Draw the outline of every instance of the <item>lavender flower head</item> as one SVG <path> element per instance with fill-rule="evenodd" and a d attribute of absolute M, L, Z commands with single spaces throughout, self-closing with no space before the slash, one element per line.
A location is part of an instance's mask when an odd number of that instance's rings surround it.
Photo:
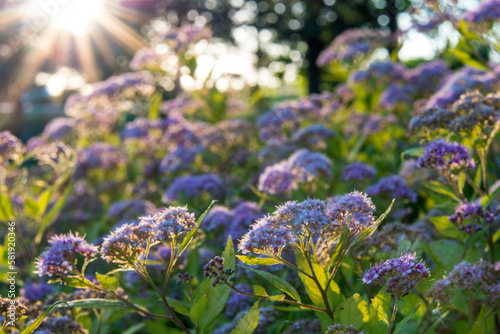
<path fill-rule="evenodd" d="M 234 218 L 234 213 L 226 207 L 219 205 L 215 205 L 210 211 L 205 218 L 204 221 L 205 231 L 212 231 L 220 229 L 227 229 L 231 224 Z"/>
<path fill-rule="evenodd" d="M 138 71 L 146 69 L 150 69 L 158 67 L 161 65 L 162 58 L 153 48 L 145 47 L 138 50 L 135 54 L 133 58 L 130 62 L 130 68 L 135 71 Z"/>
<path fill-rule="evenodd" d="M 59 140 L 63 138 L 72 130 L 76 123 L 75 119 L 63 117 L 53 118 L 44 128 L 43 135 L 51 139 L 55 140 Z"/>
<path fill-rule="evenodd" d="M 333 130 L 319 123 L 315 123 L 317 124 L 310 125 L 304 128 L 302 128 L 293 135 L 290 142 L 299 146 L 304 147 L 315 149 L 322 149 L 326 148 L 326 140 L 336 136 L 337 133 Z"/>
<path fill-rule="evenodd" d="M 361 162 L 356 162 L 349 165 L 344 168 L 341 175 L 341 180 L 346 182 L 352 180 L 357 180 L 372 179 L 375 177 L 376 171 L 375 169 Z"/>
<path fill-rule="evenodd" d="M 219 199 L 223 197 L 225 192 L 222 182 L 216 175 L 210 174 L 205 175 L 191 176 L 183 176 L 176 179 L 170 186 L 165 193 L 162 200 L 163 202 L 168 203 L 178 201 L 183 196 L 189 199 L 206 194 L 215 199 Z"/>
<path fill-rule="evenodd" d="M 483 229 L 482 222 L 487 223 L 491 223 L 494 219 L 494 215 L 489 211 L 484 209 L 482 205 L 474 203 L 463 203 L 458 206 L 454 214 L 448 217 L 449 221 L 460 225 L 460 229 L 465 231 L 468 233 L 476 232 Z M 467 224 L 463 224 L 466 218 L 471 221 Z"/>
<path fill-rule="evenodd" d="M 468 22 L 472 22 L 478 24 L 483 22 L 492 21 L 497 21 L 500 17 L 500 0 L 487 0 L 482 2 L 478 8 L 474 10 L 464 13 L 463 19 Z"/>
<path fill-rule="evenodd" d="M 323 201 L 315 199 L 308 199 L 301 202 L 292 201 L 286 202 L 278 207 L 274 213 L 278 222 L 286 226 L 296 235 L 305 235 L 313 233 L 319 234 L 331 223 L 327 216 L 327 204 Z"/>
<path fill-rule="evenodd" d="M 341 324 L 335 324 L 333 325 L 328 327 L 327 333 L 326 331 L 325 334 L 366 334 L 364 333 L 366 332 L 357 330 L 353 325 L 346 325 L 348 326 Z"/>
<path fill-rule="evenodd" d="M 366 194 L 356 191 L 329 199 L 328 212 L 327 210 L 328 215 L 332 222 L 331 224 L 335 227 L 343 226 L 347 228 L 352 232 L 358 232 L 373 225 L 375 222 L 375 217 L 373 216 L 375 209 L 371 199 Z"/>
<path fill-rule="evenodd" d="M 241 239 L 238 248 L 244 254 L 251 252 L 258 254 L 273 254 L 279 257 L 284 247 L 288 245 L 293 239 L 292 231 L 288 228 L 280 225 L 276 216 L 267 216 L 260 219 L 252 226 L 250 231 Z"/>
<path fill-rule="evenodd" d="M 36 269 L 35 273 L 41 276 L 63 276 L 66 274 L 73 272 L 75 256 L 77 253 L 83 255 L 87 260 L 97 254 L 97 247 L 89 243 L 77 233 L 69 233 L 54 236 L 49 241 L 50 246 L 40 255 L 36 262 Z"/>
<path fill-rule="evenodd" d="M 102 142 L 97 142 L 78 152 L 77 160 L 78 160 L 76 172 L 77 175 L 84 175 L 91 170 L 96 169 L 101 169 L 108 170 L 117 167 L 117 166 L 125 163 L 126 159 L 125 157 L 119 149 L 113 145 Z"/>
<path fill-rule="evenodd" d="M 297 189 L 298 185 L 297 184 L 295 175 L 292 171 L 287 160 L 283 162 L 279 163 L 265 168 L 264 172 L 260 175 L 258 189 L 263 192 L 273 195 L 284 193 Z"/>
<path fill-rule="evenodd" d="M 425 148 L 424 155 L 418 159 L 417 163 L 419 167 L 433 169 L 439 172 L 448 172 L 458 168 L 475 168 L 475 163 L 473 159 L 469 157 L 469 152 L 466 147 L 458 143 L 453 143 L 440 139 L 432 142 Z"/>
<path fill-rule="evenodd" d="M 29 283 L 31 284 L 26 284 L 21 290 L 21 295 L 25 298 L 29 300 L 31 302 L 35 302 L 43 300 L 47 295 L 49 295 L 54 292 L 54 290 L 52 286 L 48 284 L 44 283 Z"/>
<path fill-rule="evenodd" d="M 184 235 L 195 228 L 196 224 L 194 214 L 188 212 L 186 207 L 169 207 L 161 210 L 153 216 L 149 216 L 141 217 L 138 223 L 125 224 L 111 232 L 111 234 L 104 238 L 101 248 L 101 257 L 108 262 L 126 263 L 130 260 L 134 260 L 143 256 L 148 247 L 159 243 L 164 240 L 168 240 L 173 244 Z"/>
<path fill-rule="evenodd" d="M 401 105 L 411 106 L 412 100 L 411 92 L 412 94 L 412 87 L 406 85 L 390 84 L 380 97 L 379 103 L 382 107 L 386 109 L 391 110 Z"/>
<path fill-rule="evenodd" d="M 316 177 L 323 176 L 327 178 L 332 178 L 332 163 L 330 159 L 321 153 L 316 152 L 312 152 L 306 149 L 298 151 L 288 158 L 288 163 L 298 182 L 304 183 L 313 181 Z"/>
<path fill-rule="evenodd" d="M 390 293 L 397 299 L 399 299 L 415 287 L 416 283 L 422 279 L 430 276 L 430 272 L 422 261 L 417 261 L 416 255 L 408 252 L 401 255 L 401 257 L 381 262 L 364 273 L 362 280 L 364 284 L 376 283 L 386 287 L 386 292 Z"/>
<path fill-rule="evenodd" d="M 405 197 L 411 202 L 416 202 L 417 198 L 417 194 L 407 185 L 404 179 L 397 175 L 381 178 L 376 184 L 372 185 L 367 188 L 366 193 L 371 196 L 375 196 L 381 194 L 387 194 L 392 198 Z"/>
<path fill-rule="evenodd" d="M 9 160 L 15 160 L 19 158 L 23 154 L 25 149 L 24 146 L 20 140 L 8 131 L 0 132 L 0 164 L 7 164 Z"/>

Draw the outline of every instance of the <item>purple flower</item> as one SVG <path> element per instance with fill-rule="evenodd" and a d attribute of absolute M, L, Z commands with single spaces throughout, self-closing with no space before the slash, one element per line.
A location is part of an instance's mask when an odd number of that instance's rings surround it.
<path fill-rule="evenodd" d="M 22 143 L 18 138 L 13 135 L 8 131 L 0 132 L 0 164 L 2 163 L 6 164 L 10 160 L 14 160 L 19 158 L 23 154 L 25 149 Z"/>
<path fill-rule="evenodd" d="M 73 271 L 74 270 L 73 266 L 76 253 L 80 254 L 87 258 L 90 258 L 97 254 L 97 247 L 86 242 L 84 238 L 78 235 L 78 233 L 72 234 L 71 232 L 67 234 L 56 235 L 49 240 L 50 245 L 40 256 L 36 261 L 36 269 L 35 273 L 41 276 L 47 275 L 48 276 L 62 276 Z"/>
<path fill-rule="evenodd" d="M 349 82 L 354 83 L 361 83 L 365 82 L 369 80 L 375 80 L 379 81 L 382 80 L 392 82 L 398 82 L 404 80 L 405 72 L 405 68 L 401 64 L 393 62 L 388 61 L 386 62 L 376 62 L 372 63 L 368 69 L 355 71 L 351 73 L 349 78 Z"/>
<path fill-rule="evenodd" d="M 391 36 L 389 32 L 375 29 L 349 29 L 336 37 L 326 50 L 323 51 L 318 58 L 317 63 L 319 67 L 323 67 L 334 61 L 342 61 L 346 62 L 351 61 L 356 57 L 361 55 L 365 55 L 379 47 L 385 46 L 391 42 Z"/>
<path fill-rule="evenodd" d="M 249 309 L 252 305 L 252 297 L 251 297 L 237 293 L 233 290 L 226 303 L 225 309 L 224 310 L 224 314 L 228 317 L 233 317 L 241 311 L 245 311 Z M 237 289 L 246 293 L 251 293 L 253 292 L 252 288 L 248 285 L 243 283 L 240 283 L 235 286 Z"/>
<path fill-rule="evenodd" d="M 343 226 L 354 232 L 357 232 L 371 226 L 375 222 L 375 218 L 373 215 L 375 208 L 370 198 L 366 194 L 356 191 L 355 191 L 348 194 L 331 198 L 328 202 L 329 202 L 327 213 L 332 222 L 333 227 Z"/>
<path fill-rule="evenodd" d="M 291 143 L 304 147 L 316 149 L 321 149 L 326 148 L 326 143 L 325 141 L 337 135 L 336 131 L 328 128 L 320 123 L 314 124 L 301 129 L 292 136 Z"/>
<path fill-rule="evenodd" d="M 441 60 L 433 60 L 435 61 L 425 62 L 413 69 L 409 70 L 405 73 L 406 81 L 419 95 L 426 95 L 433 92 L 436 87 L 450 72 L 449 68 L 445 62 Z"/>
<path fill-rule="evenodd" d="M 116 202 L 111 205 L 108 210 L 108 215 L 110 218 L 124 220 L 130 219 L 134 219 L 139 216 L 150 213 L 154 211 L 155 207 L 151 202 L 144 200 L 133 200 L 135 199 L 117 202 Z"/>
<path fill-rule="evenodd" d="M 349 165 L 344 168 L 341 175 L 341 180 L 344 181 L 354 180 L 373 179 L 376 173 L 375 169 L 360 162 L 356 162 Z"/>
<path fill-rule="evenodd" d="M 178 200 L 184 195 L 188 200 L 206 193 L 212 198 L 219 199 L 223 197 L 225 192 L 222 182 L 216 175 L 210 174 L 205 175 L 191 176 L 184 176 L 176 178 L 165 193 L 162 200 L 163 202 L 170 203 Z"/>
<path fill-rule="evenodd" d="M 230 226 L 233 221 L 234 217 L 234 213 L 230 210 L 224 206 L 216 205 L 210 211 L 205 218 L 204 221 L 205 231 L 211 231 L 216 230 L 221 228 L 226 230 Z"/>
<path fill-rule="evenodd" d="M 404 197 L 408 198 L 412 202 L 416 202 L 417 198 L 417 194 L 409 187 L 407 185 L 404 179 L 397 175 L 381 178 L 377 183 L 368 187 L 366 191 L 369 196 L 375 196 L 381 194 L 386 194 L 393 198 Z"/>
<path fill-rule="evenodd" d="M 152 127 L 150 119 L 138 117 L 133 121 L 126 124 L 124 128 L 120 134 L 120 140 L 133 139 L 144 138 L 149 136 L 149 132 Z"/>
<path fill-rule="evenodd" d="M 327 178 L 332 178 L 332 163 L 330 159 L 321 153 L 316 152 L 312 152 L 306 149 L 303 149 L 298 151 L 288 158 L 288 163 L 298 182 L 303 183 L 312 181 L 319 176 L 323 176 Z"/>
<path fill-rule="evenodd" d="M 298 185 L 297 184 L 295 175 L 292 171 L 288 162 L 286 161 L 279 163 L 265 168 L 264 172 L 260 175 L 258 189 L 263 192 L 273 195 L 284 193 L 297 189 Z"/>
<path fill-rule="evenodd" d="M 448 77 L 438 90 L 429 100 L 426 105 L 426 108 L 436 107 L 441 108 L 446 108 L 454 102 L 463 94 L 472 89 L 489 90 L 493 90 L 499 83 L 499 81 L 494 74 L 480 70 L 467 67 L 463 67 Z"/>
<path fill-rule="evenodd" d="M 44 283 L 29 283 L 31 284 L 26 284 L 21 290 L 21 295 L 25 298 L 32 302 L 42 301 L 46 296 L 51 294 L 54 290 L 51 285 Z"/>
<path fill-rule="evenodd" d="M 260 219 L 254 224 L 249 232 L 245 235 L 244 235 L 239 244 L 238 249 L 245 254 L 251 252 L 257 254 L 261 253 L 266 254 L 280 255 L 284 247 L 288 245 L 294 238 L 291 230 L 284 226 L 280 226 L 276 216 L 267 216 Z"/>
<path fill-rule="evenodd" d="M 474 10 L 467 12 L 463 14 L 463 19 L 466 21 L 476 23 L 481 23 L 487 21 L 494 21 L 500 18 L 500 0 L 487 0 L 482 2 L 478 8 Z"/>
<path fill-rule="evenodd" d="M 60 118 L 55 118 L 48 123 L 45 128 L 42 134 L 53 140 L 59 140 L 63 138 L 72 130 L 76 123 L 75 119 L 63 117 L 58 117 Z"/>
<path fill-rule="evenodd" d="M 154 49 L 145 47 L 138 50 L 135 54 L 133 58 L 130 62 L 130 68 L 135 71 L 138 71 L 151 68 L 158 67 L 161 65 L 162 58 L 160 56 Z"/>
<path fill-rule="evenodd" d="M 155 225 L 153 233 L 155 234 L 157 241 L 168 239 L 174 240 L 181 235 L 188 232 L 196 227 L 195 217 L 193 213 L 188 212 L 187 207 L 169 207 L 159 211 L 152 217 Z M 151 217 L 145 217 L 143 222 L 149 223 Z M 141 226 L 142 219 L 140 224 Z"/>
<path fill-rule="evenodd" d="M 94 169 L 101 169 L 108 170 L 114 168 L 126 162 L 126 158 L 122 152 L 116 146 L 102 142 L 95 142 L 90 146 L 78 152 L 78 159 L 77 168 L 75 172 L 76 174 L 81 176 Z"/>
<path fill-rule="evenodd" d="M 393 109 L 399 105 L 406 105 L 410 106 L 412 102 L 412 98 L 411 96 L 412 90 L 410 86 L 404 85 L 391 84 L 387 88 L 382 94 L 379 102 L 382 107 L 386 109 Z"/>
<path fill-rule="evenodd" d="M 315 233 L 319 233 L 329 225 L 330 221 L 327 216 L 326 209 L 327 211 L 327 206 L 325 202 L 317 199 L 308 199 L 302 202 L 290 201 L 279 206 L 274 213 L 278 222 L 284 226 L 285 225 L 297 235 L 303 234 L 305 235 L 312 232 Z"/>
<path fill-rule="evenodd" d="M 424 155 L 418 159 L 417 163 L 419 167 L 433 169 L 439 172 L 447 172 L 459 168 L 475 168 L 475 163 L 473 159 L 469 158 L 469 152 L 467 148 L 461 144 L 448 142 L 442 139 L 440 139 L 432 142 L 425 148 Z"/>
<path fill-rule="evenodd" d="M 416 255 L 408 252 L 401 255 L 401 257 L 380 262 L 380 263 L 366 271 L 363 275 L 362 281 L 365 284 L 377 283 L 386 287 L 386 292 L 390 293 L 397 299 L 399 299 L 415 287 L 416 283 L 422 279 L 430 276 L 430 272 L 422 261 L 417 261 Z"/>
<path fill-rule="evenodd" d="M 458 206 L 454 214 L 454 215 L 448 217 L 451 222 L 455 223 L 460 224 L 460 229 L 470 233 L 476 232 L 482 229 L 483 227 L 481 224 L 482 222 L 489 223 L 493 222 L 494 216 L 490 211 L 484 210 L 481 204 L 469 203 L 463 203 Z M 471 223 L 463 224 L 465 219 L 469 219 Z"/>
<path fill-rule="evenodd" d="M 257 203 L 251 202 L 244 202 L 236 206 L 233 211 L 234 217 L 229 230 L 228 236 L 230 235 L 233 240 L 238 240 L 248 229 L 256 220 L 264 216 L 262 212 L 258 210 L 258 206 Z"/>
<path fill-rule="evenodd" d="M 179 145 L 173 151 L 168 153 L 161 161 L 159 167 L 160 173 L 164 173 L 168 172 L 173 173 L 183 170 L 189 170 L 194 162 L 198 154 L 202 153 L 202 148 L 199 146 L 191 147 L 187 147 L 183 145 Z"/>

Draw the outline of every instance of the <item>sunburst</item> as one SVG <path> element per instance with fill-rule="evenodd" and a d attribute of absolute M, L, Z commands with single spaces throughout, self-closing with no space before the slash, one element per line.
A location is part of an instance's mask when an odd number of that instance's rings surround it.
<path fill-rule="evenodd" d="M 3 90 L 3 100 L 13 100 L 25 89 L 31 85 L 38 71 L 43 68 L 55 69 L 60 66 L 67 66 L 80 69 L 90 83 L 100 79 L 100 66 L 116 66 L 115 56 L 124 52 L 131 53 L 144 46 L 145 41 L 135 28 L 147 21 L 153 13 L 144 11 L 144 8 L 153 8 L 157 0 L 141 0 L 127 3 L 119 0 L 9 0 L 0 11 L 0 66 L 8 67 L 8 78 L 3 77 L 3 84 L 8 83 L 8 89 Z"/>

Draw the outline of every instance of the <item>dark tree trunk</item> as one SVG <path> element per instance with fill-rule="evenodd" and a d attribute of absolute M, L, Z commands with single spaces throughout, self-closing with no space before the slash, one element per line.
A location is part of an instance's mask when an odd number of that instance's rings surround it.
<path fill-rule="evenodd" d="M 316 63 L 319 56 L 323 49 L 323 43 L 319 38 L 315 37 L 311 37 L 306 40 L 308 46 L 308 50 L 306 56 L 308 63 L 307 73 L 308 79 L 308 86 L 309 94 L 316 93 L 320 93 L 320 70 Z"/>

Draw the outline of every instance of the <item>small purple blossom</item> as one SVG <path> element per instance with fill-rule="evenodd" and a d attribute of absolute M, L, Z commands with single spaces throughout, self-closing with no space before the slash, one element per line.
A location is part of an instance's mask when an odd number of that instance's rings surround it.
<path fill-rule="evenodd" d="M 352 180 L 356 180 L 373 179 L 376 174 L 376 170 L 373 168 L 361 162 L 356 162 L 349 165 L 344 168 L 341 175 L 341 180 L 346 182 Z"/>
<path fill-rule="evenodd" d="M 386 194 L 392 198 L 405 197 L 411 202 L 416 202 L 417 198 L 417 194 L 407 185 L 404 179 L 397 175 L 381 178 L 377 183 L 368 187 L 366 191 L 369 196 L 375 196 L 381 194 Z"/>
<path fill-rule="evenodd" d="M 357 191 L 355 191 L 348 194 L 329 199 L 328 209 L 327 213 L 332 222 L 333 227 L 343 226 L 354 232 L 357 232 L 371 226 L 375 221 L 375 217 L 373 216 L 375 209 L 371 199 L 365 194 Z"/>
<path fill-rule="evenodd" d="M 297 184 L 295 176 L 290 167 L 288 162 L 286 161 L 270 166 L 266 167 L 263 173 L 260 175 L 258 189 L 263 192 L 273 195 L 284 193 L 297 189 Z"/>
<path fill-rule="evenodd" d="M 260 219 L 254 224 L 249 232 L 245 235 L 244 235 L 239 244 L 238 249 L 245 254 L 251 252 L 258 254 L 260 253 L 269 254 L 280 255 L 284 247 L 286 247 L 293 239 L 292 231 L 288 228 L 283 226 L 280 227 L 276 216 L 267 216 Z"/>
<path fill-rule="evenodd" d="M 386 287 L 386 292 L 390 293 L 397 299 L 399 299 L 415 287 L 416 283 L 422 279 L 430 276 L 430 272 L 422 261 L 417 261 L 416 255 L 408 252 L 401 255 L 401 257 L 381 262 L 364 273 L 362 280 L 364 284 L 376 283 Z"/>
<path fill-rule="evenodd" d="M 73 272 L 74 268 L 73 266 L 76 254 L 80 254 L 89 259 L 97 254 L 97 247 L 89 243 L 77 233 L 74 234 L 70 232 L 71 233 L 57 235 L 51 238 L 49 241 L 50 246 L 40 255 L 36 262 L 36 269 L 35 273 L 41 276 L 61 276 Z"/>
<path fill-rule="evenodd" d="M 165 193 L 162 200 L 163 202 L 168 203 L 177 201 L 183 197 L 189 199 L 205 194 L 208 194 L 211 198 L 220 199 L 225 195 L 225 189 L 221 181 L 218 176 L 211 174 L 207 174 L 205 175 L 193 175 L 183 176 L 176 179 L 173 182 Z"/>
<path fill-rule="evenodd" d="M 29 283 L 24 286 L 21 290 L 21 295 L 25 298 L 29 300 L 31 302 L 35 302 L 43 300 L 47 295 L 49 295 L 54 292 L 54 290 L 52 286 L 46 283 Z"/>
<path fill-rule="evenodd" d="M 59 140 L 63 138 L 73 129 L 76 124 L 75 120 L 71 118 L 61 117 L 52 119 L 44 128 L 43 135 L 53 140 Z"/>
<path fill-rule="evenodd" d="M 303 149 L 296 152 L 288 158 L 288 163 L 297 180 L 297 182 L 302 183 L 310 182 L 319 176 L 323 176 L 327 178 L 332 178 L 332 163 L 330 159 L 321 153 L 316 152 L 312 152 L 306 149 Z"/>
<path fill-rule="evenodd" d="M 77 161 L 77 168 L 75 172 L 78 175 L 82 176 L 94 169 L 100 169 L 109 170 L 125 163 L 126 159 L 125 155 L 115 146 L 102 142 L 97 142 L 78 152 Z"/>
<path fill-rule="evenodd" d="M 500 17 L 500 0 L 487 0 L 482 2 L 479 7 L 474 10 L 467 12 L 463 14 L 463 19 L 468 22 L 472 22 L 477 24 L 488 21 L 497 21 Z"/>
<path fill-rule="evenodd" d="M 487 223 L 491 223 L 494 219 L 494 215 L 489 211 L 484 209 L 482 205 L 473 203 L 463 203 L 458 206 L 454 214 L 448 217 L 449 221 L 460 225 L 460 229 L 470 233 L 476 232 L 484 228 L 483 227 L 482 222 Z M 467 224 L 463 224 L 465 219 L 469 219 L 470 222 Z"/>
<path fill-rule="evenodd" d="M 475 163 L 473 159 L 469 157 L 469 152 L 466 147 L 458 143 L 453 143 L 440 139 L 432 142 L 425 148 L 424 155 L 418 159 L 417 163 L 419 167 L 433 169 L 439 172 L 445 172 L 453 170 L 457 168 L 475 168 Z"/>

